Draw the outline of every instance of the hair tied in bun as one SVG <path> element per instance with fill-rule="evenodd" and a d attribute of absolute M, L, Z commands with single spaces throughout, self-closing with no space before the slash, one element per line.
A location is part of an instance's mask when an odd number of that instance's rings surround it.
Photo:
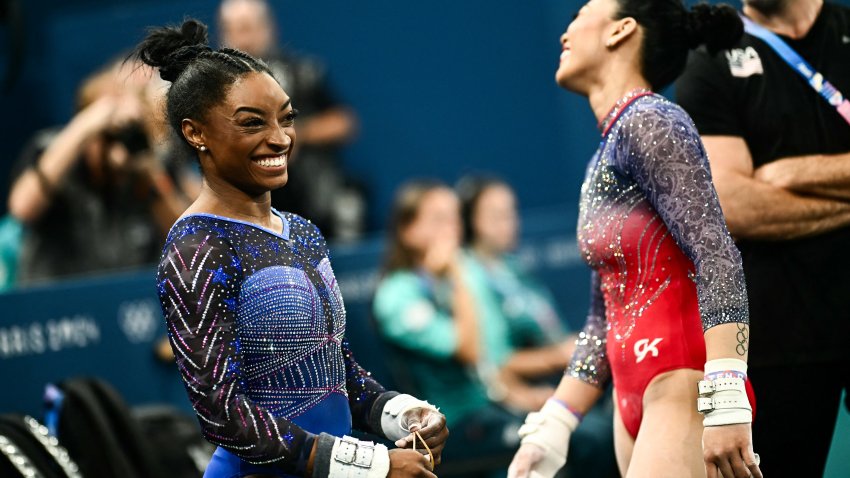
<path fill-rule="evenodd" d="M 148 36 L 137 48 L 137 54 L 140 60 L 149 65 L 159 69 L 161 78 L 173 83 L 192 61 L 205 52 L 210 50 L 207 39 L 207 27 L 196 20 L 188 19 L 179 27 L 170 26 L 151 30 Z"/>

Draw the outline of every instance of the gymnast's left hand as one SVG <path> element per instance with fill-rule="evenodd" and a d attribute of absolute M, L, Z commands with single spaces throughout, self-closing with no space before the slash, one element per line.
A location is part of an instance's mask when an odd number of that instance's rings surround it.
<path fill-rule="evenodd" d="M 763 478 L 753 447 L 751 423 L 704 427 L 703 446 L 704 462 L 706 469 L 707 478 Z"/>
<path fill-rule="evenodd" d="M 403 420 L 407 428 L 411 433 L 407 436 L 396 441 L 395 444 L 400 448 L 413 448 L 414 432 L 418 431 L 430 449 L 434 458 L 435 464 L 441 463 L 441 454 L 449 435 L 449 431 L 446 425 L 446 420 L 444 415 L 438 411 L 428 408 L 422 408 L 418 407 L 412 409 L 405 413 Z M 416 449 L 424 454 L 428 452 L 418 443 Z"/>

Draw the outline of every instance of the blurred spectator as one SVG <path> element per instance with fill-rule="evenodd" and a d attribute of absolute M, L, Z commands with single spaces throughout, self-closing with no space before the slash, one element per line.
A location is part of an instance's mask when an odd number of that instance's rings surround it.
<path fill-rule="evenodd" d="M 18 270 L 18 283 L 23 284 L 77 274 L 156 263 L 166 232 L 184 209 L 192 192 L 185 193 L 192 181 L 177 171 L 167 171 L 162 160 L 165 138 L 157 79 L 152 81 L 150 70 L 137 64 L 116 61 L 87 79 L 79 90 L 78 112 L 66 126 L 37 133 L 25 149 L 16 166 L 8 204 L 10 215 L 25 225 Z"/>
<path fill-rule="evenodd" d="M 380 333 L 391 343 L 413 354 L 404 356 L 411 365 L 424 357 L 422 364 L 433 365 L 432 373 L 413 373 L 424 380 L 419 384 L 426 399 L 441 403 L 442 409 L 450 423 L 487 405 L 487 391 L 477 374 L 480 364 L 505 362 L 510 351 L 497 336 L 506 334 L 503 323 L 497 322 L 490 327 L 476 309 L 474 296 L 464 272 L 460 254 L 461 229 L 458 200 L 452 190 L 440 183 L 416 182 L 404 187 L 397 198 L 392 221 L 384 274 L 377 288 L 374 303 L 374 314 Z"/>
<path fill-rule="evenodd" d="M 491 324 L 476 308 L 474 294 L 464 272 L 460 255 L 461 225 L 458 200 L 453 191 L 446 186 L 435 182 L 413 182 L 398 193 L 390 225 L 388 251 L 383 277 L 378 285 L 373 306 L 374 317 L 380 333 L 396 353 L 392 364 L 398 382 L 410 377 L 411 382 L 398 385 L 434 403 L 440 403 L 452 433 L 454 442 L 496 452 L 512 450 L 518 442 L 516 432 L 522 418 L 496 403 L 505 396 L 505 387 L 487 387 L 481 377 L 491 375 L 487 369 L 508 359 L 511 351 L 503 338 L 507 333 L 504 323 L 497 320 Z M 541 397 L 552 390 L 540 392 Z"/>
<path fill-rule="evenodd" d="M 517 352 L 511 342 L 509 325 L 494 299 L 481 300 L 489 293 L 484 284 L 469 273 L 469 263 L 463 257 L 461 246 L 462 229 L 459 200 L 451 189 L 439 182 L 418 181 L 403 187 L 397 196 L 390 226 L 387 259 L 374 301 L 373 312 L 380 333 L 393 350 L 394 360 L 390 365 L 400 386 L 440 405 L 452 429 L 453 441 L 461 447 L 456 451 L 446 449 L 447 461 L 457 452 L 457 459 L 474 455 L 512 453 L 518 442 L 516 432 L 524 412 L 542 404 L 554 390 L 548 386 L 536 386 L 517 379 L 510 371 L 524 351 Z M 580 469 L 606 452 L 610 455 L 610 424 L 590 420 L 579 434 L 576 456 L 580 456 L 572 466 Z M 553 355 L 541 359 L 534 367 L 542 375 L 563 372 L 569 356 L 562 348 L 554 347 L 548 351 Z M 603 423 L 602 432 L 596 426 Z M 492 466 L 500 466 L 497 459 Z"/>
<path fill-rule="evenodd" d="M 357 125 L 354 114 L 334 98 L 328 85 L 324 68 L 314 60 L 300 57 L 279 48 L 274 15 L 266 0 L 223 0 L 218 11 L 222 46 L 238 49 L 265 60 L 285 91 L 289 94 L 299 112 L 298 129 L 298 146 L 290 167 L 287 187 L 272 191 L 272 204 L 275 208 L 302 215 L 318 225 L 326 237 L 338 239 L 354 239 L 362 233 L 365 210 L 365 201 L 361 190 L 341 169 L 340 148 L 354 137 Z"/>
<path fill-rule="evenodd" d="M 506 182 L 495 178 L 481 177 L 465 177 L 457 185 L 456 190 L 462 202 L 462 212 L 466 252 L 470 273 L 487 286 L 489 293 L 487 299 L 495 302 L 494 307 L 504 315 L 509 326 L 512 344 L 518 348 L 558 345 L 564 348 L 563 353 L 570 357 L 575 344 L 575 335 L 567 336 L 564 323 L 559 316 L 554 300 L 549 290 L 520 265 L 518 260 L 513 254 L 517 246 L 520 221 L 518 216 L 514 191 Z"/>
<path fill-rule="evenodd" d="M 469 280 L 476 285 L 478 310 L 488 311 L 490 322 L 498 320 L 506 324 L 508 345 L 512 348 L 511 358 L 500 367 L 499 380 L 508 392 L 505 398 L 505 403 L 521 410 L 533 410 L 544 403 L 536 393 L 529 393 L 528 388 L 533 381 L 559 376 L 564 370 L 575 348 L 576 335 L 568 336 L 558 316 L 552 299 L 547 290 L 522 269 L 517 261 L 510 253 L 515 249 L 519 224 L 514 193 L 506 183 L 495 179 L 468 177 L 459 182 L 457 189 L 462 201 L 462 212 L 465 244 L 464 267 Z"/>

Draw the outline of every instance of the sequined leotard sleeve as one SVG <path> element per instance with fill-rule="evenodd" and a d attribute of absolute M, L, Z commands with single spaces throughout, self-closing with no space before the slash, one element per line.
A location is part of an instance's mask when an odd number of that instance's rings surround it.
<path fill-rule="evenodd" d="M 729 234 L 712 181 L 707 155 L 694 124 L 681 107 L 668 101 L 640 101 L 624 114 L 620 121 L 622 126 L 617 130 L 615 164 L 633 179 L 662 219 L 679 247 L 694 264 L 696 271 L 695 278 L 700 314 L 704 330 L 726 323 L 748 323 L 748 306 L 745 282 L 740 253 Z"/>
<path fill-rule="evenodd" d="M 611 375 L 606 355 L 607 327 L 604 299 L 600 289 L 601 285 L 598 272 L 594 271 L 591 274 L 591 292 L 589 312 L 584 326 L 577 340 L 577 347 L 568 369 L 570 375 L 589 384 L 599 387 L 604 387 L 610 379 Z"/>
<path fill-rule="evenodd" d="M 343 337 L 344 313 L 323 240 L 317 232 L 311 236 L 297 231 L 315 227 L 292 217 L 293 236 L 286 241 L 250 227 L 207 218 L 190 219 L 172 230 L 158 271 L 158 289 L 175 358 L 205 438 L 252 464 L 266 464 L 289 475 L 304 476 L 309 455 L 318 434 L 311 433 L 287 418 L 295 412 L 326 397 L 328 392 L 347 394 L 351 416 L 334 418 L 339 422 L 351 422 L 359 428 L 380 434 L 370 426 L 371 407 L 387 393 L 356 363 Z M 261 322 L 274 313 L 270 305 L 278 292 L 289 294 L 288 308 L 294 308 L 288 323 Z M 327 322 L 328 333 L 319 336 L 312 332 L 296 341 L 293 330 L 321 330 Z M 291 279 L 300 269 L 316 280 L 300 282 Z M 309 305 L 322 297 L 332 306 L 316 309 Z M 275 355 L 258 355 L 257 343 Z M 263 315 L 251 316 L 251 309 Z"/>

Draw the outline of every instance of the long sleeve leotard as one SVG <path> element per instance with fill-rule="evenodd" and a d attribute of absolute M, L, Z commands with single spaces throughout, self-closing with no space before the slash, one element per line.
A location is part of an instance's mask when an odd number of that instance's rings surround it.
<path fill-rule="evenodd" d="M 297 215 L 276 213 L 283 219 L 284 230 L 282 235 L 254 225 L 211 215 L 191 215 L 179 221 L 169 234 L 157 275 L 158 291 L 176 361 L 206 439 L 252 464 L 264 464 L 287 474 L 303 476 L 313 442 L 321 431 L 337 436 L 350 433 L 352 426 L 381 435 L 370 420 L 371 407 L 385 390 L 354 361 L 344 337 L 346 321 L 344 305 L 328 257 L 327 247 L 317 228 Z"/>
<path fill-rule="evenodd" d="M 643 321 L 677 321 L 692 315 L 703 331 L 720 324 L 748 322 L 747 298 L 740 254 L 728 232 L 712 182 L 706 154 L 692 121 L 680 107 L 655 94 L 635 92 L 622 99 L 602 123 L 603 139 L 588 167 L 581 194 L 578 236 L 579 249 L 592 270 L 591 308 L 568 374 L 593 385 L 603 386 L 611 377 L 610 354 L 621 350 L 620 362 L 634 364 L 645 359 L 655 339 L 664 336 L 631 337 L 633 330 Z M 695 294 L 696 305 L 690 306 L 690 296 Z M 683 352 L 696 356 L 696 348 Z"/>

